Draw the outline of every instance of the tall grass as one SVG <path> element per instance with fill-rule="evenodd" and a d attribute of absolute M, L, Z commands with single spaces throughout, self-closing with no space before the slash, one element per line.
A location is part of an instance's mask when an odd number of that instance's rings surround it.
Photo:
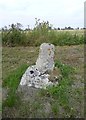
<path fill-rule="evenodd" d="M 53 86 L 49 87 L 45 90 L 41 90 L 41 96 L 52 96 L 50 97 L 54 98 L 54 102 L 51 102 L 52 110 L 56 117 L 58 116 L 59 110 L 59 106 L 63 106 L 62 107 L 69 115 L 70 113 L 70 117 L 71 115 L 72 110 L 71 112 L 71 106 L 69 102 L 71 100 L 69 99 L 72 83 L 73 83 L 72 78 L 72 76 L 74 72 L 74 68 L 71 67 L 71 66 L 64 64 L 63 65 L 60 61 L 56 61 L 55 64 L 55 66 L 59 68 L 61 72 L 62 76 L 62 80 L 60 80 L 58 85 L 57 86 Z"/>
<path fill-rule="evenodd" d="M 6 100 L 4 101 L 3 106 L 13 107 L 15 104 L 19 102 L 19 98 L 16 93 L 16 89 L 18 88 L 20 81 L 20 80 L 22 76 L 22 75 L 25 71 L 28 66 L 25 64 L 23 65 L 15 71 L 14 71 L 4 80 L 2 85 L 4 86 L 2 87 L 6 87 L 10 90 L 8 90 L 8 95 Z"/>
<path fill-rule="evenodd" d="M 71 32 L 69 31 L 63 31 L 63 32 L 61 31 L 53 30 L 51 26 L 50 28 L 49 22 L 41 22 L 37 20 L 36 19 L 36 23 L 34 29 L 32 30 L 25 31 L 18 29 L 15 27 L 8 30 L 2 30 L 2 41 L 3 45 L 12 46 L 38 46 L 42 43 L 45 42 L 49 42 L 54 44 L 55 45 L 59 45 L 63 46 L 64 45 L 74 45 L 83 44 L 84 42 L 84 34 L 80 33 L 82 34 L 77 34 L 76 31 L 73 35 L 71 30 Z"/>

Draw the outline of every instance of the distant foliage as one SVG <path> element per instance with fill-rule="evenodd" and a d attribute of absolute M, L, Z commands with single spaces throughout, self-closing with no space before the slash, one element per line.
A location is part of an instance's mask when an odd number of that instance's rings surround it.
<path fill-rule="evenodd" d="M 41 20 L 36 18 L 36 21 L 35 26 L 33 30 L 27 29 L 26 31 L 21 29 L 22 25 L 19 23 L 10 25 L 10 27 L 8 30 L 6 26 L 3 28 L 2 29 L 2 44 L 6 46 L 38 46 L 42 43 L 45 42 L 49 42 L 54 44 L 55 45 L 74 45 L 83 44 L 84 42 L 84 36 L 83 34 L 79 34 L 75 33 L 72 34 L 72 31 L 69 32 L 69 31 L 62 30 L 64 31 L 56 30 L 52 29 L 52 25 L 50 25 L 48 21 L 46 23 L 45 21 L 41 22 L 39 21 Z"/>
<path fill-rule="evenodd" d="M 26 40 L 25 42 L 26 38 L 26 34 L 22 31 L 21 30 L 21 29 L 16 26 L 17 25 L 12 24 L 10 29 L 9 30 L 3 29 L 2 30 L 2 41 L 3 45 L 13 46 L 26 44 Z"/>

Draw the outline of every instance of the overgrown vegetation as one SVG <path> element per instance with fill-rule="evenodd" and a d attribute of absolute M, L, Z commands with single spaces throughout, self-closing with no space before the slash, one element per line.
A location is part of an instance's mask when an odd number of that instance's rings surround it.
<path fill-rule="evenodd" d="M 61 73 L 63 77 L 59 84 L 59 85 L 52 87 L 50 87 L 46 90 L 48 91 L 46 93 L 44 89 L 43 93 L 44 91 L 45 93 L 43 94 L 47 95 L 45 94 L 47 93 L 51 96 L 56 97 L 54 98 L 59 98 L 60 103 L 63 105 L 67 105 L 68 103 L 68 93 L 70 88 L 71 80 L 69 76 L 70 76 L 70 75 L 73 71 L 73 69 L 69 66 L 63 64 L 59 61 L 56 61 L 55 64 L 55 66 L 59 68 L 61 71 Z M 5 102 L 4 103 L 5 106 L 13 107 L 15 104 L 16 103 L 18 102 L 18 96 L 16 94 L 16 89 L 17 89 L 22 75 L 28 66 L 26 65 L 22 65 L 20 68 L 15 71 L 12 72 L 3 82 L 3 87 L 6 86 L 9 90 L 8 96 Z"/>
<path fill-rule="evenodd" d="M 5 100 L 3 105 L 10 107 L 13 107 L 18 101 L 19 103 L 19 99 L 17 98 L 19 98 L 16 93 L 16 91 L 19 85 L 21 77 L 22 77 L 22 75 L 25 71 L 28 66 L 26 65 L 22 65 L 22 66 L 15 71 L 14 71 L 4 80 L 2 85 L 4 85 L 2 86 L 7 88 L 9 92 L 8 93 L 7 99 Z"/>
<path fill-rule="evenodd" d="M 60 118 L 72 117 L 75 118 L 83 118 L 84 116 L 84 67 L 84 46 L 82 45 L 78 45 L 76 46 L 66 46 L 60 47 L 62 46 L 56 46 L 55 53 L 55 66 L 59 67 L 61 71 L 62 75 L 62 80 L 59 80 L 59 84 L 55 87 L 48 88 L 47 90 L 37 91 L 35 91 L 36 89 L 34 88 L 34 92 L 31 93 L 32 98 L 26 95 L 28 94 L 24 95 L 16 94 L 16 90 L 18 85 L 20 80 L 20 76 L 22 75 L 29 65 L 33 65 L 37 59 L 39 47 L 3 47 L 2 55 L 3 59 L 2 67 L 3 73 L 3 87 L 5 97 L 8 100 L 4 99 L 7 101 L 3 101 L 3 117 L 7 117 L 12 118 L 17 117 L 15 118 L 26 117 L 30 117 L 35 118 L 35 117 L 39 118 L 42 117 L 49 118 L 47 117 Z M 17 85 L 12 85 L 12 83 L 14 84 L 14 80 L 18 82 L 15 82 Z M 13 92 L 11 85 L 15 87 Z M 16 80 L 14 79 L 16 75 L 18 75 Z M 27 67 L 23 69 L 22 65 Z M 27 93 L 31 92 L 32 91 L 27 91 Z M 6 93 L 8 93 L 8 96 L 5 94 Z M 20 71 L 24 70 L 22 73 Z M 37 93 L 40 92 L 40 94 Z M 11 93 L 12 90 L 12 95 Z"/>
<path fill-rule="evenodd" d="M 58 107 L 59 105 L 63 107 L 62 108 L 66 110 L 66 112 L 70 112 L 69 111 L 71 112 L 71 106 L 69 104 L 69 97 L 71 89 L 72 81 L 71 77 L 72 79 L 72 73 L 73 75 L 74 69 L 73 68 L 65 64 L 63 64 L 59 61 L 56 61 L 55 64 L 55 66 L 59 68 L 61 71 L 62 76 L 62 80 L 59 81 L 59 85 L 55 86 L 49 87 L 45 90 L 41 90 L 41 95 L 46 96 L 47 96 L 47 95 L 52 97 L 53 98 L 57 100 L 58 101 L 52 102 L 51 101 L 52 110 L 56 116 L 57 114 L 58 116 L 59 108 Z M 71 113 L 70 114 L 71 116 Z"/>
<path fill-rule="evenodd" d="M 21 24 L 19 24 L 13 25 L 15 24 L 10 25 L 10 28 L 9 29 L 5 28 L 5 30 L 3 27 L 2 32 L 2 41 L 3 45 L 8 46 L 39 46 L 41 43 L 45 42 L 49 42 L 54 44 L 55 45 L 76 45 L 83 44 L 84 42 L 84 35 L 83 35 L 81 30 L 81 34 L 77 34 L 75 31 L 72 35 L 72 32 L 66 31 L 61 31 L 52 29 L 52 25 L 50 25 L 48 21 L 46 23 L 45 21 L 41 22 L 40 21 L 39 19 L 36 19 L 36 23 L 34 28 L 33 29 L 33 30 L 28 29 L 27 31 L 22 30 L 21 28 Z"/>

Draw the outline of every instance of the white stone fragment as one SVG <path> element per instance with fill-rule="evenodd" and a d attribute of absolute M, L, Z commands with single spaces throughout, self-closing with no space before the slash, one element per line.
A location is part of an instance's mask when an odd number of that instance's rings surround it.
<path fill-rule="evenodd" d="M 33 78 L 40 75 L 40 73 L 36 67 L 36 65 L 35 65 L 28 67 L 26 71 L 23 75 L 21 79 L 20 85 L 27 85 L 30 80 L 30 83 L 32 83 Z"/>

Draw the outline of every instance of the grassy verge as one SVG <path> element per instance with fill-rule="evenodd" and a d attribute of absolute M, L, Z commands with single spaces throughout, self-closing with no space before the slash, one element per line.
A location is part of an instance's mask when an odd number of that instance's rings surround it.
<path fill-rule="evenodd" d="M 4 105 L 9 107 L 13 107 L 15 104 L 16 103 L 18 102 L 18 96 L 16 94 L 16 89 L 17 89 L 21 79 L 22 75 L 25 71 L 28 66 L 26 65 L 22 65 L 21 67 L 11 73 L 3 82 L 3 87 L 4 87 L 8 88 L 8 92 L 9 90 L 7 98 L 4 102 Z"/>
<path fill-rule="evenodd" d="M 49 87 L 45 90 L 41 90 L 41 95 L 44 96 L 49 96 L 53 98 L 54 100 L 55 101 L 51 102 L 51 107 L 55 117 L 56 116 L 57 116 L 59 112 L 59 107 L 57 106 L 61 106 L 64 110 L 70 114 L 71 117 L 71 107 L 69 102 L 69 98 L 71 89 L 72 81 L 72 75 L 74 71 L 75 70 L 71 67 L 65 64 L 63 64 L 59 61 L 56 61 L 55 64 L 55 66 L 59 68 L 61 71 L 62 76 L 62 80 L 59 81 L 59 85 L 51 87 Z"/>

